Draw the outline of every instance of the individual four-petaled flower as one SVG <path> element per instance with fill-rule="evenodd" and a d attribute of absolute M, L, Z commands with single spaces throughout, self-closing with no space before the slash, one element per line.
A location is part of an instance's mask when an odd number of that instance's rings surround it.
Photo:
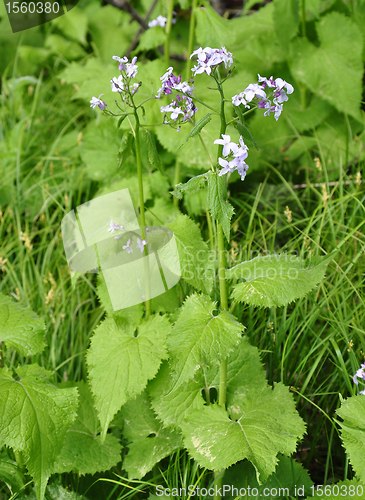
<path fill-rule="evenodd" d="M 365 364 L 364 362 L 361 366 L 361 368 L 357 370 L 357 371 L 353 377 L 353 381 L 357 386 L 358 384 L 358 378 L 362 378 L 365 382 Z M 365 390 L 361 391 L 360 390 L 360 394 L 365 395 Z"/>
<path fill-rule="evenodd" d="M 144 250 L 144 247 L 147 243 L 145 239 L 141 240 L 140 238 L 137 238 L 137 249 L 141 249 L 140 250 L 142 254 Z"/>
<path fill-rule="evenodd" d="M 103 95 L 105 94 L 100 94 L 98 98 L 97 98 L 93 96 L 91 100 L 90 101 L 90 108 L 91 106 L 94 110 L 98 105 L 99 109 L 104 110 L 107 105 L 104 101 L 99 98 Z"/>

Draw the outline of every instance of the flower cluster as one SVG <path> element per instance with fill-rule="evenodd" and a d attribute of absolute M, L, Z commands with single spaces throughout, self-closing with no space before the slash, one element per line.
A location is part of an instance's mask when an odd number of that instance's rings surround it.
<path fill-rule="evenodd" d="M 245 144 L 241 135 L 239 140 L 239 144 L 232 142 L 230 136 L 222 134 L 222 139 L 218 139 L 214 141 L 214 144 L 223 145 L 223 149 L 222 154 L 225 158 L 219 157 L 218 161 L 220 166 L 223 167 L 219 174 L 220 176 L 224 175 L 229 172 L 231 173 L 236 170 L 241 177 L 242 182 L 245 179 L 246 173 L 249 167 L 245 162 L 248 155 L 248 148 Z"/>
<path fill-rule="evenodd" d="M 251 106 L 247 103 L 257 99 L 257 106 L 262 109 L 265 109 L 264 116 L 269 116 L 272 111 L 277 121 L 282 111 L 284 102 L 288 101 L 288 94 L 291 94 L 294 90 L 293 86 L 280 78 L 274 80 L 272 76 L 268 79 L 259 75 L 258 76 L 258 83 L 252 83 L 248 85 L 244 91 L 232 97 L 232 102 L 234 106 L 244 105 L 248 110 Z M 269 92 L 269 97 L 267 94 L 267 89 Z"/>
<path fill-rule="evenodd" d="M 121 225 L 117 222 L 113 222 L 113 220 L 111 220 L 110 225 L 108 232 L 109 232 L 113 233 L 114 231 L 125 230 L 125 227 Z M 144 250 L 144 246 L 147 244 L 146 240 L 142 239 L 141 241 L 141 239 L 137 237 L 137 244 L 136 249 L 141 251 L 142 254 Z M 126 244 L 122 248 L 128 252 L 126 253 L 133 253 L 133 249 L 130 247 L 131 243 L 131 239 L 129 238 Z M 114 239 L 119 239 L 123 236 L 119 234 L 114 237 Z"/>
<path fill-rule="evenodd" d="M 201 46 L 200 48 L 193 52 L 190 57 L 197 56 L 197 63 L 192 69 L 194 75 L 203 73 L 204 72 L 209 75 L 211 74 L 212 68 L 224 63 L 226 69 L 233 64 L 233 60 L 232 53 L 228 52 L 224 46 L 220 49 L 213 49 L 207 46 L 204 50 Z"/>
<path fill-rule="evenodd" d="M 119 62 L 118 70 L 122 73 L 117 77 L 113 77 L 111 81 L 111 89 L 113 92 L 117 92 L 122 95 L 123 100 L 128 104 L 128 100 L 129 96 L 133 96 L 139 89 L 141 83 L 130 84 L 130 79 L 135 77 L 138 72 L 138 66 L 136 65 L 137 57 L 134 57 L 129 64 L 127 57 L 112 56 L 113 59 Z M 100 94 L 98 98 L 94 97 L 90 100 L 90 107 L 96 108 L 97 105 L 103 111 L 107 105 L 107 104 L 99 98 L 104 94 Z"/>
<path fill-rule="evenodd" d="M 358 378 L 362 378 L 365 382 L 365 363 L 363 363 L 360 368 L 353 377 L 353 381 L 357 386 L 358 384 Z M 365 390 L 361 391 L 360 390 L 360 394 L 365 395 Z"/>
<path fill-rule="evenodd" d="M 182 82 L 181 74 L 177 78 L 173 73 L 173 67 L 169 67 L 166 73 L 160 78 L 161 82 L 161 86 L 156 95 L 158 99 L 163 95 L 169 95 L 175 92 L 179 92 L 183 95 L 178 94 L 171 104 L 165 106 L 161 106 L 161 112 L 166 113 L 171 112 L 170 120 L 177 122 L 181 116 L 181 123 L 192 120 L 198 108 L 195 105 L 191 97 L 194 87 L 190 85 L 187 81 Z M 165 118 L 165 123 L 169 123 L 168 122 Z M 191 79 L 191 83 L 193 83 Z"/>
<path fill-rule="evenodd" d="M 160 14 L 157 18 L 149 22 L 148 23 L 148 27 L 151 28 L 158 26 L 162 27 L 163 28 L 165 27 L 167 22 L 167 18 L 161 15 Z M 174 18 L 172 18 L 172 24 L 174 24 L 176 23 L 176 19 Z M 173 14 L 176 14 L 174 11 Z"/>

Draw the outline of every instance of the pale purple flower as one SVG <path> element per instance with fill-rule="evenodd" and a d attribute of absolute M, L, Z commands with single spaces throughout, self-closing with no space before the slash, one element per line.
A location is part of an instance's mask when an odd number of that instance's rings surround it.
<path fill-rule="evenodd" d="M 261 77 L 259 73 L 258 75 L 258 82 L 261 83 L 262 83 L 262 87 L 264 88 L 267 86 L 270 88 L 275 88 L 276 86 L 275 81 L 272 76 L 268 79 L 265 77 Z"/>
<path fill-rule="evenodd" d="M 118 56 L 112 56 L 113 59 L 119 62 L 119 66 L 118 67 L 119 71 L 121 71 L 125 70 L 126 66 L 124 65 L 128 62 L 128 58 L 125 56 L 122 58 L 121 58 Z"/>
<path fill-rule="evenodd" d="M 277 101 L 277 103 L 282 104 L 282 103 L 287 101 L 288 99 L 287 93 L 288 94 L 289 94 L 293 93 L 294 89 L 292 85 L 288 83 L 284 80 L 278 77 L 275 81 L 276 88 L 274 94 L 275 97 Z"/>
<path fill-rule="evenodd" d="M 218 175 L 220 176 L 224 175 L 229 172 L 231 173 L 234 172 L 234 171 L 237 166 L 237 162 L 234 160 L 232 160 L 228 161 L 220 157 L 219 156 L 218 161 L 220 166 L 223 167 L 221 171 L 220 171 Z"/>
<path fill-rule="evenodd" d="M 246 179 L 245 178 L 249 166 L 244 162 L 248 155 L 248 148 L 245 144 L 241 135 L 239 141 L 239 145 L 234 143 L 230 142 L 230 136 L 222 135 L 223 139 L 219 139 L 215 142 L 216 144 L 218 140 L 221 144 L 225 143 L 226 151 L 223 150 L 223 156 L 226 156 L 226 158 L 219 158 L 218 161 L 219 164 L 222 168 L 219 173 L 219 176 L 234 172 L 236 169 L 242 180 Z"/>
<path fill-rule="evenodd" d="M 123 249 L 127 251 L 127 253 L 133 253 L 133 251 L 131 247 L 130 249 L 131 239 L 128 239 L 127 244 L 122 247 Z"/>
<path fill-rule="evenodd" d="M 118 77 L 113 77 L 111 81 L 111 89 L 113 92 L 117 92 L 122 93 L 125 89 L 125 84 L 123 80 L 123 75 L 119 75 Z"/>
<path fill-rule="evenodd" d="M 232 97 L 232 103 L 234 106 L 238 106 L 242 104 L 247 108 L 250 109 L 250 107 L 247 103 L 245 99 L 245 95 L 244 92 L 240 92 L 242 93 L 236 95 Z"/>
<path fill-rule="evenodd" d="M 275 107 L 275 112 L 274 114 L 275 120 L 279 120 L 277 119 L 279 118 L 281 114 L 283 109 L 283 105 L 282 104 L 278 104 L 274 103 L 276 104 Z M 275 103 L 275 98 L 274 101 Z"/>
<path fill-rule="evenodd" d="M 163 16 L 160 15 L 156 18 L 158 19 L 153 20 L 148 23 L 148 27 L 151 28 L 158 26 L 165 27 L 167 20 L 167 18 Z"/>
<path fill-rule="evenodd" d="M 192 69 L 194 75 L 200 74 L 204 72 L 209 75 L 211 74 L 212 67 L 215 67 L 223 63 L 224 63 L 226 69 L 233 64 L 233 58 L 231 53 L 227 51 L 226 47 L 221 47 L 221 49 L 214 49 L 207 47 L 204 49 L 201 47 L 190 55 L 190 58 L 197 56 L 197 63 Z"/>
<path fill-rule="evenodd" d="M 249 84 L 243 92 L 247 101 L 250 102 L 255 98 L 259 98 L 266 99 L 266 94 L 261 85 L 260 85 L 256 83 L 252 84 Z"/>
<path fill-rule="evenodd" d="M 360 366 L 362 367 L 358 370 L 357 371 L 353 377 L 353 381 L 357 386 L 358 384 L 358 378 L 363 378 L 361 379 L 365 380 L 365 363 L 364 363 Z"/>
<path fill-rule="evenodd" d="M 137 75 L 138 71 L 137 68 L 139 67 L 135 64 L 137 60 L 137 59 L 136 55 L 132 60 L 131 63 L 127 63 L 126 66 L 126 73 L 129 78 L 133 78 Z"/>
<path fill-rule="evenodd" d="M 120 223 L 116 222 L 117 223 L 113 223 L 113 220 L 111 220 L 109 230 L 108 228 L 108 232 L 114 233 L 113 232 L 120 229 Z"/>
<path fill-rule="evenodd" d="M 146 240 L 140 240 L 140 238 L 137 238 L 137 249 L 141 249 L 140 250 L 142 254 L 144 250 L 144 246 L 147 244 Z"/>
<path fill-rule="evenodd" d="M 226 135 L 222 134 L 222 139 L 218 139 L 214 141 L 214 145 L 215 144 L 223 145 L 223 156 L 228 156 L 231 151 L 233 151 L 234 152 L 237 148 L 238 147 L 235 143 L 231 142 L 231 139 L 229 135 Z"/>
<path fill-rule="evenodd" d="M 98 98 L 97 98 L 93 96 L 91 100 L 90 101 L 90 108 L 91 106 L 94 110 L 95 109 L 97 105 L 101 110 L 105 109 L 105 108 L 107 105 L 104 101 L 99 98 L 103 95 L 105 94 L 100 94 Z"/>

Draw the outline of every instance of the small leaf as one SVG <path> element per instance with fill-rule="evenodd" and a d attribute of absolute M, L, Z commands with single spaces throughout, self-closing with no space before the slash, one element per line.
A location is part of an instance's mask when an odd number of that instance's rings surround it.
<path fill-rule="evenodd" d="M 211 113 L 208 113 L 197 122 L 188 135 L 185 140 L 179 147 L 177 151 L 179 151 L 189 139 L 199 134 L 206 124 L 207 125 L 211 120 Z"/>
<path fill-rule="evenodd" d="M 104 441 L 109 424 L 115 414 L 126 401 L 142 392 L 148 381 L 154 377 L 157 372 L 162 360 L 167 358 L 167 351 L 165 345 L 165 341 L 171 326 L 166 316 L 157 315 L 141 321 L 136 336 L 134 327 L 127 322 L 118 321 L 118 325 L 113 318 L 107 319 L 96 328 L 87 356 L 87 361 L 89 368 L 89 377 L 92 391 L 95 397 L 95 403 L 101 423 L 102 433 L 102 440 Z"/>
<path fill-rule="evenodd" d="M 186 382 L 193 377 L 200 366 L 218 362 L 225 358 L 239 342 L 244 328 L 229 312 L 225 311 L 218 314 L 212 314 L 217 305 L 207 296 L 194 294 L 187 298 L 168 339 L 169 352 L 171 356 L 170 365 L 176 386 Z"/>
<path fill-rule="evenodd" d="M 32 311 L 29 308 L 25 309 L 8 297 L 0 293 L 0 342 L 5 342 L 7 346 L 11 347 L 18 351 L 23 356 L 28 356 L 42 351 L 45 346 L 44 338 L 45 328 L 45 323 Z"/>
<path fill-rule="evenodd" d="M 365 481 L 365 466 L 364 462 L 365 450 L 365 422 L 364 418 L 365 412 L 365 395 L 358 395 L 346 399 L 342 401 L 341 407 L 337 410 L 337 414 L 343 419 L 343 422 L 339 422 L 341 429 L 341 436 L 344 447 L 349 457 L 352 466 L 357 476 L 363 481 Z"/>
<path fill-rule="evenodd" d="M 124 133 L 118 153 L 118 157 L 119 167 L 121 166 L 123 162 L 125 162 L 128 157 L 133 153 L 134 143 L 134 137 L 131 131 L 130 132 L 129 130 Z"/>
<path fill-rule="evenodd" d="M 84 382 L 79 382 L 77 385 L 80 397 L 80 403 L 77 417 L 72 426 L 68 429 L 62 449 L 53 468 L 53 473 L 76 472 L 80 474 L 92 474 L 107 470 L 116 465 L 121 459 L 121 446 L 117 438 L 110 434 L 107 435 L 104 443 L 102 443 L 98 431 L 99 423 L 90 390 Z"/>
<path fill-rule="evenodd" d="M 253 136 L 249 130 L 244 124 L 242 121 L 236 121 L 234 124 L 237 130 L 243 138 L 245 143 L 248 144 L 252 143 L 257 150 L 258 148 L 257 144 Z"/>
<path fill-rule="evenodd" d="M 196 192 L 205 187 L 208 178 L 206 173 L 191 178 L 188 182 L 184 183 L 180 183 L 175 186 L 175 190 L 171 193 L 174 197 L 178 199 L 182 199 L 185 194 Z"/>
<path fill-rule="evenodd" d="M 173 231 L 177 245 L 179 256 L 181 272 L 181 277 L 198 290 L 206 293 L 210 293 L 213 282 L 214 269 L 211 260 L 215 260 L 215 254 L 213 259 L 210 259 L 211 255 L 206 244 L 202 238 L 200 231 L 196 224 L 186 215 L 178 215 L 172 223 L 165 225 Z"/>
<path fill-rule="evenodd" d="M 162 163 L 159 155 L 157 150 L 155 136 L 150 130 L 145 129 L 141 129 L 142 140 L 146 143 L 147 147 L 148 159 L 151 165 L 157 168 L 164 175 L 166 175 L 162 167 Z"/>
<path fill-rule="evenodd" d="M 128 115 L 126 114 L 122 116 L 121 116 L 118 121 L 117 126 L 118 130 L 119 128 Z"/>
<path fill-rule="evenodd" d="M 213 218 L 217 220 L 221 225 L 227 241 L 230 241 L 230 221 L 234 211 L 232 205 L 227 200 L 227 180 L 226 176 L 220 176 L 214 172 L 209 172 L 208 179 L 208 197 L 207 201 L 209 210 Z"/>
<path fill-rule="evenodd" d="M 146 475 L 153 467 L 158 462 L 175 451 L 182 447 L 182 436 L 177 432 L 164 428 L 162 423 L 155 416 L 153 410 L 151 410 L 148 394 L 144 393 L 135 399 L 127 402 L 122 409 L 121 413 L 124 420 L 124 435 L 130 443 L 128 445 L 129 451 L 123 463 L 123 467 L 128 473 L 130 479 L 140 479 Z"/>
<path fill-rule="evenodd" d="M 72 422 L 76 418 L 77 400 L 77 388 L 60 389 L 49 382 L 51 373 L 35 364 L 17 368 L 18 379 L 14 379 L 8 368 L 0 369 L 0 447 L 6 445 L 23 454 L 27 468 L 35 483 L 38 500 L 43 500 L 48 479 L 52 472 L 52 467 L 62 446 L 66 432 Z"/>
<path fill-rule="evenodd" d="M 278 452 L 288 455 L 295 451 L 297 439 L 302 437 L 305 431 L 305 426 L 295 409 L 293 398 L 286 387 L 280 383 L 275 385 L 273 390 L 269 387 L 264 387 L 259 391 L 252 392 L 250 400 L 244 399 L 240 408 L 240 417 L 234 421 L 231 413 L 230 418 L 225 409 L 215 404 L 193 411 L 181 425 L 184 436 L 185 444 L 190 454 L 201 466 L 218 471 L 229 467 L 236 462 L 245 458 L 249 459 L 255 467 L 258 482 L 265 481 L 275 470 Z M 238 407 L 235 413 L 235 420 L 238 412 Z"/>
<path fill-rule="evenodd" d="M 293 255 L 281 254 L 277 255 L 259 256 L 249 261 L 243 262 L 226 271 L 226 279 L 238 279 L 243 278 L 244 282 L 235 285 L 232 295 L 233 300 L 246 303 L 250 305 L 262 307 L 280 307 L 306 295 L 323 280 L 328 263 L 333 259 L 334 254 L 332 253 L 326 256 L 313 258 L 311 262 L 304 261 Z"/>

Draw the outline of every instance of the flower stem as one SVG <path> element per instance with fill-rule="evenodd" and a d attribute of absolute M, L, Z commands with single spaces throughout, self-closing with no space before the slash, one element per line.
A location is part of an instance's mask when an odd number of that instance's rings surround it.
<path fill-rule="evenodd" d="M 143 184 L 142 167 L 140 149 L 140 133 L 139 135 L 140 124 L 138 114 L 136 108 L 134 108 L 135 124 L 135 128 L 134 132 L 135 136 L 135 146 L 138 177 L 139 189 L 140 205 L 141 227 L 142 239 L 145 240 L 146 236 L 145 227 L 146 229 L 145 216 L 144 198 L 143 189 Z M 146 285 L 146 298 L 145 302 L 146 308 L 146 318 L 150 317 L 151 311 L 150 288 L 149 272 L 148 265 L 148 259 L 149 258 L 145 259 L 146 263 L 145 269 Z M 145 256 L 148 257 L 147 244 L 144 248 Z"/>
<path fill-rule="evenodd" d="M 190 58 L 190 56 L 193 51 L 194 42 L 195 26 L 195 12 L 198 4 L 198 0 L 193 0 L 190 19 L 189 32 L 188 50 L 188 54 L 186 70 L 186 81 L 190 80 L 191 74 L 191 66 L 192 62 Z"/>
<path fill-rule="evenodd" d="M 228 310 L 228 298 L 225 274 L 226 265 L 225 256 L 225 249 L 223 229 L 220 223 L 217 220 L 218 262 L 218 273 L 220 292 L 220 298 L 221 310 Z M 219 405 L 225 408 L 226 402 L 227 376 L 227 357 L 221 361 L 220 372 Z M 224 107 L 225 102 L 223 90 L 218 71 L 215 77 L 221 98 L 220 113 L 221 122 L 220 133 L 221 135 L 225 133 L 227 124 L 226 123 Z M 222 483 L 224 470 L 223 470 L 216 474 L 216 484 L 218 489 L 220 488 Z M 219 157 L 222 155 L 223 145 L 218 145 L 218 152 L 217 163 Z M 219 494 L 215 495 L 215 499 L 219 499 L 221 498 Z"/>
<path fill-rule="evenodd" d="M 170 38 L 172 22 L 173 12 L 173 0 L 167 0 L 167 9 L 168 9 L 166 26 L 165 30 L 166 36 L 164 48 L 164 52 L 165 62 L 167 66 L 169 66 L 170 60 Z"/>

